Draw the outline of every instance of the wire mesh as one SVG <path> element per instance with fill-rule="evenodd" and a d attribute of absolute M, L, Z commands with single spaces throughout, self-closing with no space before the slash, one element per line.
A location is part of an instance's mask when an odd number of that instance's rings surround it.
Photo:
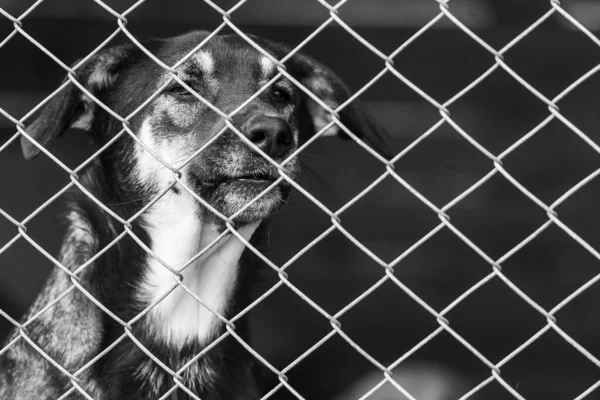
<path fill-rule="evenodd" d="M 0 355 L 23 340 L 69 379 L 72 386 L 60 399 L 78 392 L 86 398 L 92 398 L 80 383 L 80 376 L 122 340 L 130 339 L 151 359 L 173 378 L 172 388 L 161 398 L 166 398 L 179 389 L 195 399 L 200 398 L 183 383 L 182 374 L 191 363 L 204 355 L 226 337 L 234 338 L 258 360 L 278 377 L 279 383 L 262 398 L 267 399 L 279 391 L 287 391 L 299 399 L 304 399 L 287 375 L 293 368 L 335 336 L 344 340 L 381 372 L 381 381 L 360 399 L 367 399 L 386 383 L 390 383 L 407 398 L 416 400 L 394 377 L 393 370 L 442 332 L 447 332 L 489 369 L 489 376 L 462 396 L 461 400 L 469 399 L 495 380 L 515 399 L 524 399 L 516 387 L 510 385 L 501 375 L 501 369 L 546 332 L 552 330 L 599 368 L 600 360 L 561 328 L 556 313 L 599 280 L 599 273 L 551 309 L 543 308 L 502 272 L 502 265 L 552 225 L 558 227 L 594 257 L 600 260 L 600 253 L 560 219 L 555 209 L 600 174 L 598 168 L 548 205 L 539 199 L 504 168 L 502 160 L 556 119 L 599 154 L 600 146 L 561 113 L 559 106 L 561 100 L 600 69 L 597 65 L 552 98 L 545 96 L 505 62 L 505 54 L 552 16 L 560 16 L 600 47 L 600 40 L 567 12 L 558 0 L 550 0 L 546 12 L 502 48 L 496 49 L 471 30 L 454 15 L 451 0 L 435 0 L 440 12 L 389 55 L 381 51 L 358 33 L 341 18 L 339 11 L 349 0 L 344 0 L 332 5 L 323 0 L 317 0 L 329 13 L 329 17 L 285 57 L 278 61 L 236 25 L 236 11 L 249 0 L 242 0 L 228 10 L 209 0 L 202 0 L 222 16 L 222 23 L 200 44 L 174 65 L 167 65 L 153 55 L 127 27 L 129 18 L 135 18 L 134 11 L 148 0 L 140 0 L 120 14 L 100 0 L 93 0 L 115 19 L 116 29 L 102 44 L 71 68 L 26 32 L 27 16 L 44 1 L 39 0 L 17 18 L 0 8 L 2 17 L 11 21 L 15 29 L 0 43 L 0 48 L 20 34 L 67 72 L 68 80 L 19 120 L 0 108 L 0 113 L 15 125 L 17 132 L 0 147 L 0 152 L 23 135 L 70 177 L 70 183 L 19 222 L 1 208 L 0 214 L 14 226 L 16 235 L 0 249 L 0 255 L 19 240 L 26 240 L 52 263 L 70 277 L 72 287 L 22 324 L 0 309 L 0 315 L 17 328 L 18 336 L 0 350 Z M 170 73 L 170 81 L 175 80 L 224 119 L 226 125 L 216 138 L 228 128 L 276 168 L 281 176 L 254 201 L 280 182 L 286 181 L 318 207 L 331 221 L 331 226 L 282 265 L 277 265 L 255 248 L 237 231 L 233 220 L 253 203 L 248 204 L 231 217 L 227 217 L 212 207 L 182 181 L 180 169 L 169 165 L 143 143 L 130 128 L 130 120 L 153 100 L 159 90 L 130 115 L 120 116 L 100 101 L 76 79 L 76 71 L 121 32 L 161 68 Z M 159 359 L 136 338 L 130 327 L 178 286 L 203 306 L 209 307 L 185 285 L 180 272 L 158 257 L 131 229 L 131 224 L 175 185 L 179 185 L 226 224 L 226 230 L 185 264 L 185 269 L 228 234 L 235 236 L 278 275 L 278 283 L 230 320 L 209 308 L 226 326 L 226 332 L 179 370 L 174 370 Z M 230 113 L 224 113 L 196 92 L 177 76 L 176 69 L 226 27 L 231 29 L 276 65 L 278 74 L 257 93 Z M 390 74 L 439 111 L 440 119 L 412 143 L 389 160 L 381 156 L 340 121 L 339 113 L 379 80 Z M 491 153 L 453 119 L 449 107 L 479 85 L 496 70 L 503 70 L 547 106 L 549 116 L 499 154 Z M 232 123 L 232 117 L 281 77 L 286 77 L 330 114 L 331 122 L 280 164 L 272 159 L 240 132 Z M 380 163 L 380 176 L 339 209 L 330 209 L 285 173 L 284 166 L 333 125 L 337 126 Z M 331 108 L 286 71 L 284 63 L 330 25 L 338 25 L 379 59 L 381 70 L 371 80 L 336 109 Z M 172 273 L 173 283 L 169 291 L 132 320 L 123 321 L 81 285 L 79 275 L 99 257 L 126 236 L 136 241 L 142 249 Z M 74 85 L 123 125 L 115 138 L 74 169 L 68 167 L 27 133 L 24 122 L 68 85 Z M 389 365 L 382 364 L 345 333 L 340 318 L 384 284 L 391 281 L 432 316 L 439 326 L 415 346 Z M 387 261 L 380 258 L 343 226 L 343 214 L 387 178 L 393 178 L 438 217 L 439 224 L 392 261 Z M 491 65 L 486 71 L 446 101 L 437 101 L 394 67 L 394 59 L 416 40 L 440 21 L 450 22 L 489 54 Z M 503 177 L 546 214 L 547 220 L 527 237 L 499 258 L 492 258 L 451 222 L 451 209 L 495 176 Z M 129 219 L 122 219 L 80 184 L 78 174 L 115 141 L 126 134 L 172 172 L 171 185 Z M 493 280 L 499 280 L 540 314 L 546 322 L 545 326 L 498 362 L 491 361 L 452 327 L 448 312 Z M 74 271 L 70 270 L 38 244 L 27 232 L 27 224 L 58 197 L 76 186 L 121 225 L 123 230 L 109 245 Z M 280 286 L 286 286 L 330 323 L 331 331 L 282 370 L 277 369 L 240 337 L 234 324 L 267 298 Z M 286 271 L 298 259 L 334 231 L 338 231 L 381 267 L 381 279 L 336 313 L 330 314 L 291 281 Z M 79 291 L 123 327 L 122 335 L 88 363 L 71 374 L 28 336 L 28 326 L 71 291 Z M 446 204 L 436 205 L 406 181 L 394 168 L 394 164 L 445 124 L 449 125 L 467 142 L 489 160 L 489 173 Z M 490 266 L 488 274 L 441 310 L 433 308 L 395 275 L 394 268 L 441 230 L 448 230 L 468 246 Z M 574 399 L 585 399 L 600 386 L 599 380 Z M 201 154 L 213 141 L 213 139 L 186 159 L 183 166 Z"/>

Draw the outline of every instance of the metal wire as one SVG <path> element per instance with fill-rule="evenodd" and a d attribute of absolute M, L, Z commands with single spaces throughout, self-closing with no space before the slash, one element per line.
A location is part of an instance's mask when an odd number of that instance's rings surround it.
<path fill-rule="evenodd" d="M 322 0 L 316 0 L 329 11 L 329 18 L 280 61 L 275 59 L 235 25 L 235 11 L 248 0 L 241 0 L 229 10 L 224 10 L 210 0 L 202 0 L 222 16 L 224 22 L 201 43 L 173 66 L 166 65 L 145 48 L 127 28 L 127 17 L 133 18 L 138 7 L 148 0 L 140 0 L 123 13 L 118 13 L 100 0 L 93 0 L 115 19 L 116 30 L 98 47 L 72 69 L 26 32 L 26 17 L 44 1 L 38 0 L 17 18 L 0 8 L 0 16 L 13 22 L 14 30 L 0 42 L 0 49 L 18 34 L 26 38 L 67 72 L 68 80 L 19 120 L 0 108 L 0 113 L 15 125 L 16 133 L 0 148 L 0 152 L 20 136 L 26 137 L 69 175 L 71 182 L 20 222 L 0 208 L 0 215 L 15 227 L 15 236 L 0 249 L 0 255 L 19 240 L 24 239 L 69 276 L 72 284 L 67 290 L 22 324 L 0 309 L 0 314 L 18 330 L 18 336 L 0 351 L 0 355 L 20 341 L 26 342 L 67 377 L 73 386 L 59 398 L 65 398 L 77 391 L 86 398 L 92 398 L 81 386 L 78 377 L 124 339 L 128 338 L 159 366 L 173 377 L 173 386 L 162 398 L 180 389 L 196 400 L 198 396 L 184 385 L 181 375 L 191 365 L 227 337 L 234 338 L 258 360 L 278 376 L 279 382 L 263 399 L 267 399 L 280 390 L 286 390 L 298 399 L 305 399 L 293 386 L 287 375 L 296 365 L 335 336 L 344 340 L 381 372 L 381 381 L 360 399 L 368 399 L 388 381 L 407 398 L 414 400 L 413 396 L 394 379 L 392 371 L 419 349 L 443 332 L 448 333 L 491 370 L 489 376 L 460 398 L 466 400 L 496 380 L 515 399 L 525 399 L 519 392 L 501 377 L 501 368 L 551 329 L 599 368 L 600 361 L 560 327 L 556 313 L 599 280 L 599 273 L 549 311 L 532 299 L 502 272 L 502 264 L 552 225 L 559 228 L 600 261 L 600 253 L 560 219 L 556 208 L 600 174 L 600 168 L 582 180 L 549 205 L 540 200 L 503 167 L 502 160 L 556 118 L 598 153 L 600 146 L 561 113 L 558 103 L 573 90 L 600 70 L 600 66 L 595 67 L 575 81 L 552 99 L 548 98 L 511 68 L 504 60 L 504 54 L 552 16 L 562 17 L 600 47 L 600 40 L 567 12 L 558 0 L 550 0 L 545 13 L 501 49 L 497 50 L 462 23 L 453 13 L 451 0 L 427 0 L 439 4 L 439 13 L 389 55 L 385 54 L 349 26 L 339 15 L 339 10 L 348 0 L 331 5 Z M 219 213 L 182 182 L 180 168 L 199 154 L 229 128 L 279 171 L 280 178 L 253 201 L 257 200 L 284 179 L 312 201 L 331 221 L 331 226 L 281 266 L 277 266 L 238 233 L 233 222 L 235 215 L 229 218 Z M 332 122 L 322 129 L 311 141 L 335 124 L 381 163 L 381 175 L 357 195 L 336 211 L 330 210 L 285 173 L 284 166 L 301 152 L 310 142 L 301 147 L 283 162 L 277 163 L 246 138 L 231 122 L 232 117 L 281 76 L 285 76 L 330 114 Z M 224 222 L 227 230 L 186 263 L 187 267 L 217 243 L 225 235 L 232 234 L 278 274 L 279 282 L 230 320 L 208 307 L 184 285 L 181 273 L 156 256 L 131 230 L 131 223 L 158 200 L 173 186 L 177 184 Z M 129 116 L 120 116 L 96 98 L 76 79 L 76 70 L 110 42 L 118 33 L 123 33 L 150 58 L 170 74 L 169 82 L 175 80 L 224 119 L 226 126 L 208 143 L 188 157 L 179 168 L 171 166 L 146 147 L 130 129 L 129 121 L 152 101 L 157 91 Z M 254 95 L 228 115 L 190 88 L 178 77 L 175 69 L 201 48 L 225 27 L 229 27 L 277 66 L 279 74 Z M 439 111 L 441 119 L 389 161 L 364 143 L 340 121 L 338 113 L 388 73 L 395 77 Z M 452 118 L 448 107 L 479 85 L 498 68 L 504 70 L 518 83 L 547 105 L 549 114 L 535 127 L 498 155 L 493 154 L 478 142 Z M 375 55 L 381 64 L 381 71 L 362 88 L 336 109 L 332 109 L 287 72 L 284 63 L 330 24 L 336 24 Z M 140 247 L 173 274 L 173 286 L 167 293 L 130 321 L 121 320 L 80 285 L 79 274 L 125 236 L 131 237 Z M 123 128 L 112 140 L 72 171 L 25 131 L 25 121 L 68 85 L 75 85 L 122 124 Z M 388 262 L 380 258 L 344 228 L 342 214 L 388 177 L 393 178 L 440 219 L 440 223 L 396 258 Z M 392 282 L 432 316 L 439 326 L 415 346 L 389 365 L 383 365 L 362 348 L 345 333 L 339 318 L 374 292 L 385 282 Z M 491 67 L 445 102 L 434 99 L 394 67 L 394 59 L 427 31 L 442 20 L 449 21 L 490 54 Z M 503 256 L 495 260 L 490 257 L 449 220 L 452 208 L 494 176 L 502 176 L 536 205 L 547 218 L 545 222 Z M 122 135 L 129 135 L 174 175 L 170 185 L 134 216 L 125 220 L 96 198 L 81 185 L 77 174 Z M 491 361 L 451 327 L 447 314 L 458 305 L 493 280 L 499 280 L 534 309 L 546 323 L 541 329 L 498 362 Z M 41 247 L 27 233 L 27 223 L 63 193 L 75 186 L 124 227 L 113 241 L 75 271 L 71 271 Z M 331 331 L 280 371 L 272 365 L 237 334 L 234 323 L 284 285 L 331 323 Z M 123 334 L 103 351 L 74 373 L 69 372 L 28 337 L 27 326 L 52 307 L 64 296 L 74 290 L 78 290 L 123 327 Z M 286 272 L 300 257 L 334 231 L 338 231 L 381 267 L 381 279 L 332 316 L 293 283 Z M 438 206 L 413 187 L 394 170 L 394 164 L 446 123 L 451 126 L 461 137 L 489 160 L 490 171 L 446 205 Z M 227 325 L 226 332 L 176 372 L 162 362 L 134 336 L 131 326 L 178 286 Z M 401 281 L 394 273 L 394 267 L 442 230 L 450 231 L 488 264 L 490 269 L 488 274 L 441 310 L 436 310 Z M 579 395 L 576 400 L 584 399 L 600 386 L 600 380 Z"/>

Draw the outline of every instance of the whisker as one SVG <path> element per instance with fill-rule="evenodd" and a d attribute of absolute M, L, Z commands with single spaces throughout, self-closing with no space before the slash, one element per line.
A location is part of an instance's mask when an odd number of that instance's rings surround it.
<path fill-rule="evenodd" d="M 305 162 L 301 160 L 300 159 L 301 173 L 306 175 L 307 176 L 315 179 L 319 182 L 321 186 L 326 187 L 327 185 L 325 181 L 319 173 L 311 166 Z"/>

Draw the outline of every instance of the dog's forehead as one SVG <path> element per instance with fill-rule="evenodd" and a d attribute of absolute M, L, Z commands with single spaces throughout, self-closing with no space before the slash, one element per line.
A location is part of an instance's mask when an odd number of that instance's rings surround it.
<path fill-rule="evenodd" d="M 224 77 L 239 79 L 240 78 L 255 80 L 262 80 L 273 75 L 276 71 L 276 66 L 272 58 L 264 53 L 272 54 L 267 48 L 263 54 L 242 38 L 236 35 L 228 35 L 226 36 L 216 36 L 212 38 L 199 49 L 190 56 L 186 60 L 181 66 L 180 71 L 192 75 L 210 74 L 213 78 Z M 194 35 L 190 36 L 177 38 L 168 46 L 172 47 L 170 55 L 179 60 L 185 57 L 201 43 L 206 37 L 202 35 Z"/>

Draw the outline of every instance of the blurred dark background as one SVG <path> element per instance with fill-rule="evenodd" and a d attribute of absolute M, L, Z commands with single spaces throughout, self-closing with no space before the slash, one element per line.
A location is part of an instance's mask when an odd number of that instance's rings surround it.
<path fill-rule="evenodd" d="M 453 120 L 493 154 L 499 154 L 550 115 L 547 106 L 500 68 L 449 108 Z M 394 67 L 440 103 L 449 99 L 494 65 L 494 57 L 445 18 L 396 56 Z M 497 277 L 460 302 L 447 316 L 453 329 L 492 362 L 497 363 L 546 325 L 546 320 Z M 547 311 L 600 272 L 600 261 L 554 224 L 502 264 L 505 275 Z M 449 210 L 452 223 L 493 259 L 501 257 L 548 220 L 546 214 L 499 173 Z M 436 215 L 400 184 L 389 177 L 340 216 L 344 228 L 385 261 L 392 261 L 440 223 Z M 438 327 L 437 320 L 389 280 L 340 318 L 344 332 L 384 366 L 394 362 Z M 505 54 L 505 63 L 550 99 L 600 62 L 600 48 L 557 12 Z M 564 124 L 555 119 L 504 159 L 504 168 L 548 205 L 600 166 L 600 156 Z M 494 164 L 446 123 L 395 163 L 395 171 L 438 207 L 448 203 L 492 170 Z M 291 282 L 330 314 L 335 314 L 384 276 L 384 270 L 340 233 L 335 231 L 301 257 L 288 270 Z M 439 312 L 492 271 L 491 266 L 448 229 L 442 229 L 394 268 L 396 277 Z M 551 329 L 501 368 L 503 378 L 526 399 L 573 399 L 600 379 L 599 369 Z M 281 370 L 332 331 L 329 322 L 284 285 L 248 314 L 254 329 L 254 349 Z M 23 29 L 68 65 L 89 53 L 117 28 L 116 19 L 91 0 L 46 0 L 23 21 Z M 353 142 L 328 139 L 312 144 L 302 158 L 314 172 L 302 177 L 301 184 L 331 209 L 338 209 L 386 171 L 383 166 Z M 61 68 L 19 33 L 0 49 L 0 107 L 18 119 L 55 89 L 65 75 Z M 440 11 L 433 0 L 351 0 L 340 8 L 340 17 L 383 53 L 390 54 Z M 307 399 L 333 399 L 376 368 L 337 334 L 287 372 L 290 384 Z M 68 176 L 46 156 L 26 163 L 15 142 L 0 153 L 0 208 L 20 221 L 68 183 Z M 367 108 L 389 132 L 394 153 L 399 153 L 441 119 L 437 110 L 390 73 L 360 96 Z M 315 0 L 248 0 L 231 18 L 242 30 L 296 46 L 329 17 L 328 11 Z M 550 9 L 548 0 L 454 0 L 449 3 L 452 13 L 495 49 L 500 49 Z M 32 302 L 51 269 L 51 263 L 22 238 L 0 255 L 0 309 L 18 319 Z M 168 36 L 194 29 L 215 29 L 222 17 L 200 0 L 149 0 L 127 16 L 127 28 L 138 38 Z M 383 69 L 385 63 L 334 22 L 302 49 L 335 70 L 356 91 Z M 330 226 L 328 217 L 299 193 L 272 223 L 270 259 L 280 266 Z M 433 370 L 452 371 L 451 379 L 466 382 L 468 390 L 491 375 L 490 369 L 447 332 L 440 333 L 400 365 L 425 365 L 425 377 Z M 593 285 L 556 314 L 558 325 L 593 354 L 600 356 L 600 287 Z M 593 180 L 556 209 L 560 219 L 593 247 L 600 250 L 599 220 L 600 181 Z M 562 114 L 598 143 L 600 76 L 593 75 L 558 103 Z M 48 206 L 28 224 L 28 232 L 49 253 L 56 255 L 64 229 L 58 216 L 63 207 L 62 197 Z M 72 168 L 91 155 L 95 147 L 83 132 L 71 131 L 51 151 Z M 593 1 L 565 0 L 562 6 L 593 32 L 600 27 L 600 4 Z M 495 381 L 481 390 L 478 399 L 514 398 Z M 33 0 L 1 0 L 0 7 L 16 16 L 27 10 Z M 6 218 L 0 218 L 0 249 L 16 235 L 17 229 Z M 0 146 L 16 132 L 13 123 L 0 115 Z M 274 271 L 266 269 L 257 296 L 279 281 Z M 133 0 L 105 0 L 119 13 L 133 4 Z M 14 30 L 9 20 L 0 16 L 0 39 Z M 0 341 L 7 335 L 11 324 L 0 316 Z M 229 0 L 216 2 L 226 10 L 237 2 Z M 274 398 L 294 398 L 282 389 Z M 122 33 L 115 41 L 128 40 Z M 352 395 L 359 399 L 367 390 Z"/>

